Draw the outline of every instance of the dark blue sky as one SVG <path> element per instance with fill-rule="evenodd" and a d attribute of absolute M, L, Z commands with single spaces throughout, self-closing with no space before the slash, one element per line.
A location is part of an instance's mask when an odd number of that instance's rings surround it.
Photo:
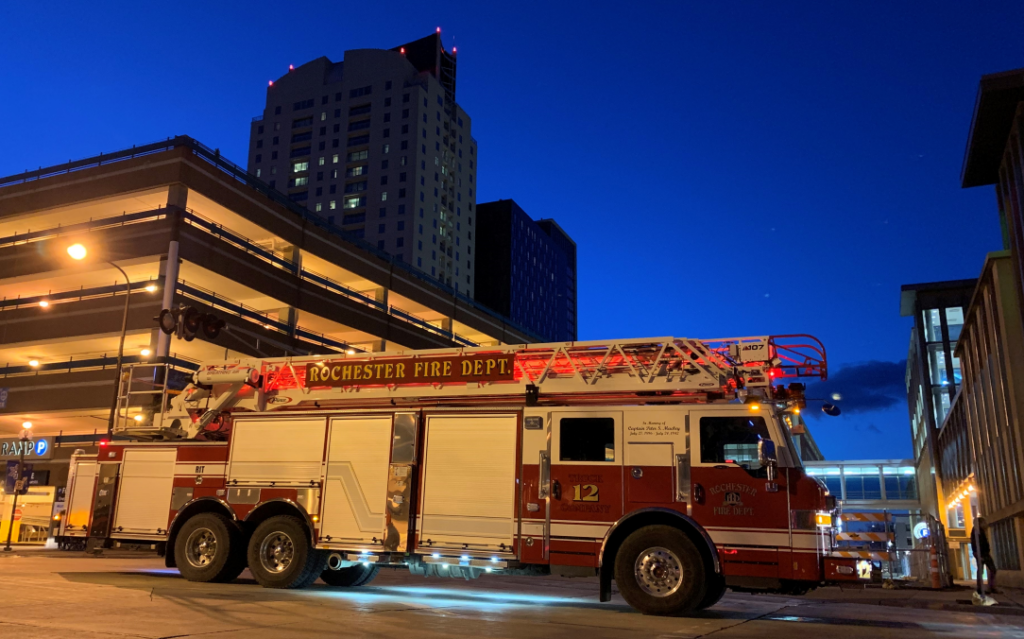
<path fill-rule="evenodd" d="M 1024 2 L 996 2 L 849 3 L 846 9 L 814 3 L 503 3 L 267 2 L 86 3 L 8 4 L 0 21 L 0 123 L 0 175 L 188 133 L 244 165 L 250 117 L 261 113 L 267 81 L 321 54 L 340 61 L 346 48 L 389 48 L 442 28 L 447 47 L 459 47 L 458 100 L 471 116 L 479 147 L 479 201 L 512 197 L 533 217 L 555 217 L 579 245 L 580 334 L 582 339 L 668 335 L 708 337 L 805 332 L 821 337 L 850 397 L 873 397 L 838 419 L 812 419 L 812 430 L 828 458 L 909 457 L 910 436 L 898 362 L 906 358 L 910 321 L 899 317 L 900 284 L 977 276 L 986 252 L 1001 248 L 993 188 L 959 189 L 959 174 L 979 75 L 1024 66 Z"/>

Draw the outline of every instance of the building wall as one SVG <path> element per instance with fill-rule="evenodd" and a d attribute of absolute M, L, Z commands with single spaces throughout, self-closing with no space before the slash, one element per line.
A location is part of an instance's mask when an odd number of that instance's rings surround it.
<path fill-rule="evenodd" d="M 1024 143 L 1021 138 L 1024 134 L 1024 102 L 1020 102 L 1017 107 L 1003 154 L 996 191 L 997 193 L 1001 224 L 1004 236 L 1004 247 L 1010 250 L 1012 270 L 1016 292 L 1019 299 L 1024 299 Z M 1019 319 L 1024 324 L 1024 308 Z"/>
<path fill-rule="evenodd" d="M 990 524 L 989 536 L 1002 584 L 1024 585 L 1021 551 L 1024 547 L 1021 518 L 1024 514 L 1024 445 L 1024 357 L 1024 331 L 1019 321 L 1021 309 L 1017 295 L 1013 260 L 1008 252 L 989 254 L 955 352 L 963 365 L 963 385 L 938 436 L 941 465 L 941 486 L 947 495 L 961 495 L 968 485 L 977 510 L 974 514 L 984 516 Z M 970 516 L 965 521 L 965 536 L 970 534 Z M 947 500 L 947 505 L 955 508 L 956 504 Z"/>
<path fill-rule="evenodd" d="M 564 288 L 559 288 L 562 299 L 556 303 L 556 310 L 560 307 L 564 309 L 565 335 L 564 341 L 575 341 L 578 337 L 577 300 L 577 257 L 576 244 L 566 232 L 552 219 L 537 220 L 537 225 L 559 246 L 566 257 Z"/>
<path fill-rule="evenodd" d="M 334 63 L 324 56 L 292 70 L 268 86 L 264 114 L 251 122 L 248 170 L 311 211 L 472 298 L 475 288 L 474 224 L 477 163 L 477 143 L 472 137 L 472 119 L 454 100 L 454 58 L 442 48 L 439 34 L 390 50 L 367 49 L 346 51 L 342 62 Z M 418 58 L 415 65 L 400 49 L 413 46 L 427 60 L 432 46 L 436 57 L 449 61 L 446 75 Z"/>
<path fill-rule="evenodd" d="M 511 199 L 479 204 L 479 237 L 477 246 L 481 249 L 478 275 L 482 285 L 477 292 L 477 299 L 543 337 L 546 341 L 576 341 L 575 242 L 551 220 L 536 222 Z"/>

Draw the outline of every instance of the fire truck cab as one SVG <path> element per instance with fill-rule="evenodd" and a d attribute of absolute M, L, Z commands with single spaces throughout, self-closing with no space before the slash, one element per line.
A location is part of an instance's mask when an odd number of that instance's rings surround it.
<path fill-rule="evenodd" d="M 797 336 L 704 340 L 667 338 L 242 361 L 204 364 L 181 394 L 168 389 L 160 367 L 131 369 L 121 382 L 118 431 L 139 441 L 111 441 L 97 456 L 76 455 L 68 488 L 69 510 L 60 534 L 89 539 L 92 546 L 134 542 L 155 543 L 185 578 L 196 581 L 233 581 L 246 567 L 263 587 L 300 588 L 321 577 L 330 586 L 353 587 L 369 583 L 381 568 L 404 568 L 423 576 L 473 579 L 488 573 L 599 577 L 601 601 L 610 600 L 613 580 L 629 605 L 652 615 L 703 609 L 719 601 L 726 588 L 797 592 L 852 574 L 852 561 L 831 557 L 833 500 L 821 484 L 805 474 L 781 415 L 802 405 L 802 385 L 775 385 L 791 377 L 826 376 L 824 350 L 814 338 Z"/>

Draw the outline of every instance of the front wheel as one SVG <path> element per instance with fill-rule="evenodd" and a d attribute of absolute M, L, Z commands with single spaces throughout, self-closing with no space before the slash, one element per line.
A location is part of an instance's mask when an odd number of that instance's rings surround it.
<path fill-rule="evenodd" d="M 248 549 L 248 561 L 250 572 L 262 587 L 284 589 L 303 588 L 313 583 L 326 565 L 326 553 L 311 546 L 306 528 L 297 517 L 282 515 L 270 518 L 259 525 L 251 537 Z"/>
<path fill-rule="evenodd" d="M 380 571 L 380 567 L 375 565 L 369 565 L 357 564 L 357 565 L 337 570 L 326 569 L 321 573 L 320 577 L 327 585 L 338 587 L 355 587 L 365 585 L 372 581 Z"/>
<path fill-rule="evenodd" d="M 696 547 L 682 531 L 669 526 L 656 525 L 641 528 L 628 536 L 616 554 L 614 575 L 618 588 L 627 603 L 644 614 L 667 615 L 697 610 L 705 599 L 706 587 L 704 563 Z"/>

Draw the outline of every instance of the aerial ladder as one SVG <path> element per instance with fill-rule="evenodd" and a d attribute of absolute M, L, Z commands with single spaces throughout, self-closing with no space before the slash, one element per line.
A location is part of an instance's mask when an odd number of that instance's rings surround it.
<path fill-rule="evenodd" d="M 182 391 L 174 391 L 166 381 L 172 376 L 157 365 L 129 366 L 119 385 L 115 433 L 136 438 L 167 440 L 224 437 L 223 416 L 232 411 L 322 410 L 342 408 L 501 402 L 507 403 L 511 396 L 522 397 L 527 405 L 565 401 L 612 402 L 708 402 L 753 401 L 802 404 L 804 385 L 791 381 L 800 378 L 828 378 L 825 350 L 820 341 L 808 334 L 714 339 L 658 338 L 471 347 L 430 350 L 226 360 L 202 363 Z"/>

